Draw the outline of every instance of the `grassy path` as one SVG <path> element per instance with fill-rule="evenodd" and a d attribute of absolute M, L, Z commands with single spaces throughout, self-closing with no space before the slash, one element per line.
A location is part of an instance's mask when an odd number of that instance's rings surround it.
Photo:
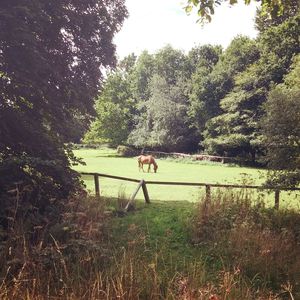
<path fill-rule="evenodd" d="M 207 280 L 213 279 L 217 272 L 213 271 L 222 268 L 221 261 L 217 258 L 210 257 L 210 254 L 204 249 L 200 247 L 194 247 L 191 243 L 191 218 L 196 208 L 196 204 L 186 201 L 156 201 L 148 205 L 138 201 L 136 210 L 127 214 L 123 217 L 116 218 L 112 218 L 109 224 L 111 231 L 110 240 L 112 252 L 120 254 L 116 261 L 122 262 L 112 268 L 112 274 L 119 276 L 132 268 L 135 271 L 133 277 L 143 278 L 140 284 L 149 296 L 152 282 L 150 281 L 157 280 L 161 289 L 158 293 L 166 294 L 169 283 L 176 280 L 176 276 L 186 276 L 196 283 L 204 285 Z M 206 272 L 209 268 L 210 272 Z M 150 284 L 149 288 L 146 286 Z"/>

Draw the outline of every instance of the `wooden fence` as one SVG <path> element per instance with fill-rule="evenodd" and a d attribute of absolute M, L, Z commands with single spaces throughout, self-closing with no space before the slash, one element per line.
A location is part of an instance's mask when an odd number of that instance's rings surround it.
<path fill-rule="evenodd" d="M 102 177 L 114 179 L 138 183 L 138 187 L 131 197 L 125 209 L 127 211 L 133 201 L 139 190 L 142 186 L 144 197 L 146 203 L 150 203 L 150 200 L 147 188 L 147 184 L 165 185 L 188 186 L 192 186 L 205 187 L 206 195 L 206 201 L 210 201 L 211 197 L 211 191 L 213 187 L 220 188 L 234 188 L 247 189 L 266 190 L 270 190 L 274 191 L 275 195 L 275 202 L 274 206 L 277 210 L 279 207 L 280 195 L 280 191 L 300 191 L 300 188 L 296 188 L 274 187 L 268 186 L 246 185 L 225 184 L 205 183 L 178 182 L 158 181 L 148 181 L 129 178 L 117 176 L 98 173 L 81 172 L 80 174 L 85 175 L 94 176 L 95 191 L 96 197 L 100 197 L 100 191 L 99 177 Z"/>
<path fill-rule="evenodd" d="M 205 154 L 190 154 L 174 152 L 151 151 L 150 151 L 146 150 L 142 153 L 149 154 L 159 156 L 167 157 L 170 156 L 177 158 L 190 158 L 194 160 L 207 161 L 221 162 L 222 163 L 228 162 L 232 162 L 236 161 L 236 158 L 232 157 L 222 156 L 216 156 Z"/>

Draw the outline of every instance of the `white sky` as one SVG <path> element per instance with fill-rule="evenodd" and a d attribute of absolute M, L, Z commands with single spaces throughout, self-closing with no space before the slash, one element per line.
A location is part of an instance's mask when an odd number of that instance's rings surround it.
<path fill-rule="evenodd" d="M 217 8 L 212 18 L 212 22 L 203 26 L 196 22 L 197 18 L 195 14 L 188 16 L 185 12 L 183 8 L 186 3 L 184 0 L 126 0 L 126 5 L 129 12 L 129 18 L 125 20 L 123 27 L 120 32 L 116 35 L 114 40 L 117 46 L 117 54 L 120 59 L 133 52 L 138 55 L 145 49 L 152 54 L 169 43 L 174 49 L 180 49 L 186 52 L 195 46 L 207 44 L 221 44 L 225 49 L 232 39 L 239 34 L 247 35 L 252 38 L 256 37 L 257 33 L 254 27 L 254 17 L 257 4 L 252 1 L 248 7 L 241 2 L 231 7 L 226 2 Z"/>

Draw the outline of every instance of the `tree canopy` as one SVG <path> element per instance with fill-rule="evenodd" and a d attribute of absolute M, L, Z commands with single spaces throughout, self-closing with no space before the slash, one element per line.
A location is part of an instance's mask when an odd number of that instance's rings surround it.
<path fill-rule="evenodd" d="M 269 18 L 277 19 L 284 15 L 291 13 L 295 10 L 296 5 L 296 12 L 299 7 L 299 3 L 295 4 L 295 0 L 255 0 L 261 3 L 261 15 L 266 16 Z M 189 13 L 195 8 L 197 9 L 197 12 L 200 18 L 199 20 L 200 22 L 211 21 L 213 15 L 216 7 L 224 3 L 232 5 L 238 3 L 238 0 L 187 0 L 187 4 L 185 8 L 186 12 Z M 244 4 L 249 5 L 251 2 L 251 0 L 241 0 Z M 285 20 L 283 18 L 281 21 Z"/>
<path fill-rule="evenodd" d="M 269 183 L 275 184 L 281 186 L 297 186 L 300 182 L 300 94 L 300 56 L 299 54 L 294 58 L 291 70 L 284 78 L 284 82 L 273 87 L 269 93 L 266 103 L 264 104 L 265 114 L 261 122 L 263 138 L 263 141 L 266 148 L 266 154 L 265 159 L 270 170 Z"/>
<path fill-rule="evenodd" d="M 93 113 L 93 101 L 103 81 L 103 69 L 115 64 L 115 46 L 112 40 L 116 32 L 120 29 L 127 12 L 123 0 L 93 0 L 79 1 L 75 0 L 49 1 L 3 0 L 0 4 L 0 167 L 0 197 L 7 188 L 20 180 L 26 185 L 31 186 L 32 201 L 37 201 L 36 206 L 40 207 L 50 203 L 50 199 L 65 197 L 74 189 L 77 176 L 70 168 L 70 160 L 75 159 L 64 144 L 74 139 L 74 128 L 87 123 L 89 115 Z"/>

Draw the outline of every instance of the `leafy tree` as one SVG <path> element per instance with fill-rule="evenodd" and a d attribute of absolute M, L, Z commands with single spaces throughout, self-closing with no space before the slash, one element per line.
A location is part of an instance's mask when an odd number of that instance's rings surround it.
<path fill-rule="evenodd" d="M 170 85 L 174 85 L 180 80 L 182 80 L 187 77 L 187 67 L 188 67 L 186 58 L 183 52 L 179 50 L 174 49 L 169 45 L 168 45 L 158 51 L 155 55 L 155 66 L 154 73 L 165 79 L 166 82 Z"/>
<path fill-rule="evenodd" d="M 149 85 L 154 71 L 154 60 L 153 56 L 148 53 L 147 51 L 143 51 L 139 57 L 138 58 L 135 65 L 131 78 L 132 89 L 134 98 L 138 101 L 145 101 L 149 99 L 150 97 L 150 89 Z"/>
<path fill-rule="evenodd" d="M 78 1 L 73 0 L 49 1 L 2 0 L 0 6 L 0 163 L 0 185 L 1 217 L 6 216 L 6 207 L 10 204 L 5 192 L 15 182 L 21 180 L 27 188 L 27 200 L 33 208 L 38 208 L 41 212 L 56 199 L 61 199 L 67 196 L 76 186 L 78 176 L 69 166 L 74 157 L 64 143 L 70 141 L 73 134 L 74 122 L 93 112 L 93 99 L 99 89 L 103 76 L 100 70 L 115 63 L 115 46 L 112 41 L 114 35 L 120 28 L 127 13 L 123 0 L 109 1 L 94 0 Z"/>
<path fill-rule="evenodd" d="M 136 67 L 133 73 L 133 90 L 138 90 L 141 97 L 136 99 L 138 111 L 135 127 L 129 137 L 128 142 L 141 147 L 147 146 L 172 150 L 179 149 L 187 149 L 194 146 L 192 139 L 195 138 L 193 130 L 189 130 L 187 114 L 187 109 L 188 105 L 186 93 L 189 70 L 188 60 L 182 51 L 176 50 L 170 46 L 166 46 L 151 57 L 148 53 L 144 53 L 138 58 Z M 140 77 L 136 76 L 140 73 Z M 135 84 L 138 83 L 138 88 Z M 138 93 L 133 94 L 138 95 Z"/>
<path fill-rule="evenodd" d="M 217 6 L 223 3 L 228 3 L 231 5 L 238 3 L 238 0 L 187 0 L 187 5 L 185 8 L 186 12 L 189 13 L 191 12 L 193 8 L 197 8 L 197 11 L 201 22 L 209 21 L 210 22 Z M 280 0 L 276 1 L 272 0 L 256 0 L 256 2 L 260 2 L 261 4 L 262 13 L 270 18 L 270 17 L 275 18 L 284 14 L 293 7 L 294 0 Z M 251 0 L 242 0 L 247 5 L 251 4 Z"/>
<path fill-rule="evenodd" d="M 187 99 L 183 93 L 183 89 L 180 82 L 175 85 L 169 85 L 166 80 L 158 75 L 156 75 L 152 78 L 151 85 L 151 98 L 145 103 L 146 109 L 146 113 L 145 118 L 141 120 L 136 129 L 132 133 L 129 138 L 129 141 L 136 146 L 147 146 L 153 148 L 158 148 L 170 151 L 179 151 L 188 150 L 192 148 L 193 141 L 192 132 L 189 128 L 188 124 L 187 109 Z"/>
<path fill-rule="evenodd" d="M 133 53 L 131 53 L 121 60 L 118 64 L 118 69 L 123 71 L 125 75 L 126 74 L 131 74 L 134 70 L 137 58 L 135 54 Z"/>
<path fill-rule="evenodd" d="M 95 107 L 97 115 L 95 121 L 91 124 L 91 128 L 83 140 L 88 143 L 109 143 L 114 146 L 125 143 L 129 134 L 132 129 L 134 115 L 136 111 L 135 106 L 136 108 L 135 100 L 133 99 L 129 80 L 129 75 L 125 73 L 121 70 L 117 70 L 109 75 L 99 96 L 96 100 L 96 104 Z M 133 66 L 132 66 L 128 70 L 132 70 Z M 125 61 L 129 58 L 133 56 L 129 56 Z"/>
<path fill-rule="evenodd" d="M 297 186 L 300 182 L 300 94 L 300 54 L 294 60 L 290 73 L 286 75 L 284 83 L 278 85 L 273 88 L 268 95 L 268 99 L 265 104 L 264 107 L 266 113 L 261 123 L 263 136 L 263 141 L 266 151 L 266 161 L 270 170 L 268 183 L 283 186 Z"/>
<path fill-rule="evenodd" d="M 243 70 L 250 64 L 258 58 L 258 50 L 255 44 L 255 42 L 246 37 L 240 36 L 234 39 L 215 65 L 209 64 L 209 68 L 204 61 L 192 76 L 192 83 L 190 97 L 189 95 L 190 103 L 189 114 L 193 125 L 196 130 L 201 137 L 207 121 L 221 113 L 220 104 L 220 100 L 233 88 L 235 75 Z"/>
<path fill-rule="evenodd" d="M 218 61 L 222 53 L 222 46 L 204 45 L 203 46 L 195 47 L 190 50 L 187 57 L 188 63 L 188 68 L 190 72 L 190 76 L 195 73 L 197 69 L 201 69 L 204 68 L 209 70 L 207 71 L 211 71 Z"/>
<path fill-rule="evenodd" d="M 259 42 L 258 47 L 260 51 L 260 59 L 250 66 L 243 72 L 236 75 L 234 88 L 219 102 L 223 112 L 208 122 L 206 126 L 205 137 L 203 144 L 208 151 L 221 154 L 225 152 L 231 155 L 243 154 L 244 156 L 251 155 L 251 158 L 254 162 L 256 154 L 261 152 L 262 148 L 258 124 L 264 113 L 261 105 L 266 101 L 267 94 L 273 81 L 279 84 L 289 68 L 294 54 L 300 51 L 298 39 L 300 26 L 299 25 L 299 17 L 295 17 L 276 27 L 272 27 L 259 37 Z"/>
<path fill-rule="evenodd" d="M 256 29 L 260 32 L 263 32 L 269 28 L 273 26 L 276 26 L 282 23 L 288 19 L 295 16 L 299 13 L 300 4 L 300 0 L 292 0 L 285 2 L 285 8 L 282 12 L 281 15 L 275 16 L 272 19 L 268 14 L 267 15 L 263 9 L 258 9 L 256 14 L 255 21 L 255 25 Z"/>

